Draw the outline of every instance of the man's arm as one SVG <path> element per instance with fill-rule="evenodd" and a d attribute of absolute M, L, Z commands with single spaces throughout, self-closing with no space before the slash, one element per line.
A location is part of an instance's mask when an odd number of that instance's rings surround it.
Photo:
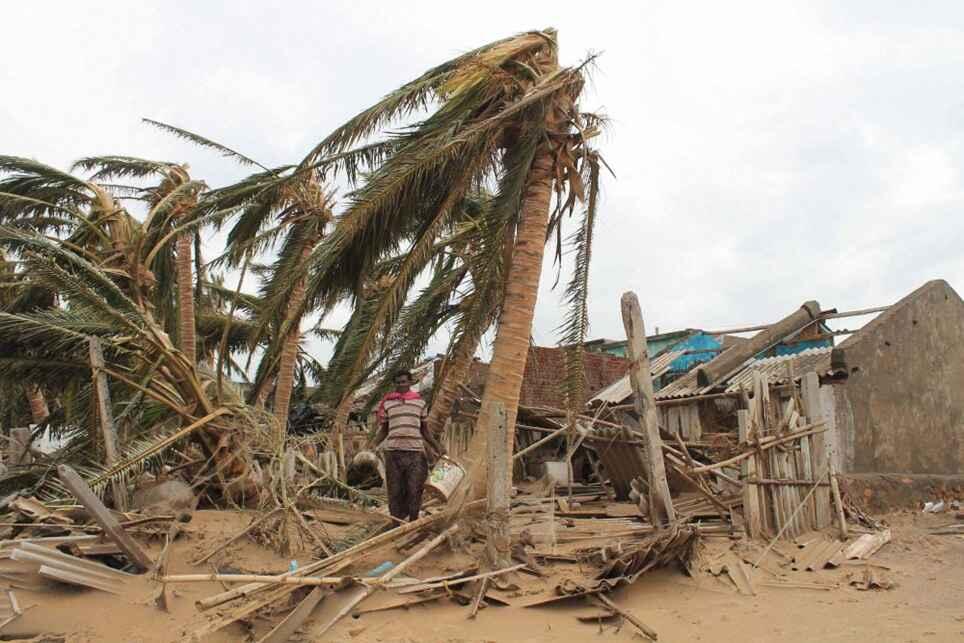
<path fill-rule="evenodd" d="M 423 438 L 435 454 L 437 458 L 445 453 L 443 448 L 429 429 L 427 423 L 423 419 L 420 423 L 420 431 Z"/>
<path fill-rule="evenodd" d="M 387 418 L 380 423 L 379 428 L 374 438 L 373 444 L 373 448 L 377 448 L 388 436 L 388 423 Z"/>

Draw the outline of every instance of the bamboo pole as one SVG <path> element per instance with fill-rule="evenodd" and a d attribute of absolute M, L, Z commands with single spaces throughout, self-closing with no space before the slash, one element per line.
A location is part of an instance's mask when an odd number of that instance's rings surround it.
<path fill-rule="evenodd" d="M 161 577 L 160 581 L 164 583 L 185 583 L 208 582 L 239 583 L 249 583 L 253 582 L 277 585 L 283 584 L 312 586 L 325 585 L 337 585 L 349 580 L 354 580 L 350 577 L 313 577 L 309 576 L 301 577 L 282 575 L 230 574 L 212 573 L 208 574 L 193 574 L 169 575 Z"/>

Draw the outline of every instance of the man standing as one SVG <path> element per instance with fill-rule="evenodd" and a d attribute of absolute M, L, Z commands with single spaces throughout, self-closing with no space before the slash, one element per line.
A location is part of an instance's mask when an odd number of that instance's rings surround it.
<path fill-rule="evenodd" d="M 394 376 L 395 390 L 383 398 L 378 408 L 379 430 L 375 439 L 376 448 L 384 441 L 386 485 L 391 515 L 400 520 L 417 520 L 420 511 L 423 488 L 428 472 L 425 445 L 429 447 L 432 461 L 445 452 L 429 430 L 426 422 L 428 413 L 425 402 L 417 392 L 411 389 L 413 379 L 410 371 L 399 371 Z"/>

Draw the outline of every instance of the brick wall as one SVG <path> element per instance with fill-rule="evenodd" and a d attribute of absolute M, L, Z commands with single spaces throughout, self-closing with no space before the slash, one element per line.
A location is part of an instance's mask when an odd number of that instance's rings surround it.
<path fill-rule="evenodd" d="M 565 371 L 564 350 L 554 347 L 530 347 L 520 398 L 520 403 L 527 406 L 543 406 L 562 408 L 565 403 L 561 388 Z M 587 399 L 622 377 L 627 372 L 629 361 L 624 358 L 603 353 L 596 353 L 585 351 L 584 356 L 584 369 L 587 382 L 586 389 Z M 490 364 L 476 360 L 472 365 L 466 385 L 481 397 Z"/>
<path fill-rule="evenodd" d="M 520 398 L 520 403 L 527 406 L 545 406 L 560 408 L 564 407 L 564 399 L 561 388 L 565 372 L 565 358 L 563 349 L 552 347 L 530 347 Z M 586 379 L 586 391 L 587 399 L 622 377 L 628 370 L 629 361 L 624 358 L 600 353 L 584 352 L 584 368 Z"/>

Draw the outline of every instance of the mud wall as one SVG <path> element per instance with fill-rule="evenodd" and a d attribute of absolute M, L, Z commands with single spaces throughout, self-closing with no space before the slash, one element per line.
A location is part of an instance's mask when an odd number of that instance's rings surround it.
<path fill-rule="evenodd" d="M 930 281 L 900 301 L 842 344 L 850 374 L 846 381 L 834 385 L 833 408 L 840 457 L 845 471 L 932 474 L 957 474 L 964 470 L 964 302 L 944 280 Z"/>

